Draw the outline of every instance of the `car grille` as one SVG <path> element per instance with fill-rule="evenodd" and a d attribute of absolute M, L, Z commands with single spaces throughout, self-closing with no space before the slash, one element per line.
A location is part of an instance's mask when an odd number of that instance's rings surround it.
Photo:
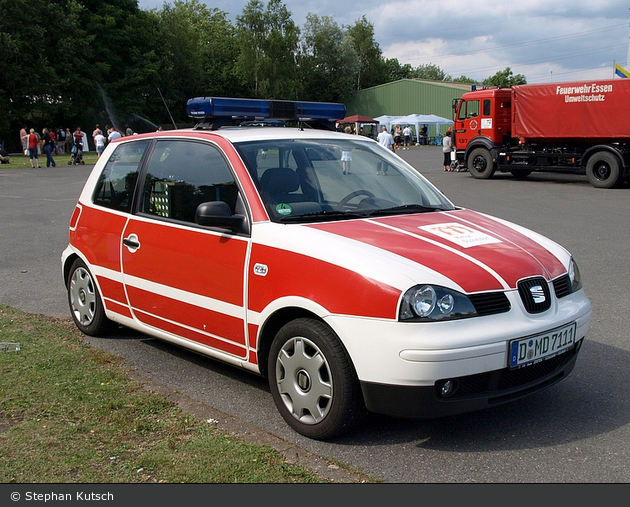
<path fill-rule="evenodd" d="M 474 294 L 469 296 L 470 301 L 472 302 L 478 315 L 487 315 L 501 313 L 509 311 L 511 307 L 510 303 L 504 292 L 496 292 L 494 293 L 488 293 Z"/>
<path fill-rule="evenodd" d="M 571 281 L 569 275 L 567 274 L 554 280 L 553 281 L 554 290 L 557 298 L 561 298 L 568 295 L 572 293 L 571 285 Z"/>
<path fill-rule="evenodd" d="M 577 346 L 555 357 L 517 369 L 504 369 L 458 378 L 458 390 L 449 400 L 472 398 L 482 396 L 488 396 L 490 404 L 507 401 L 511 397 L 518 397 L 527 392 L 527 388 L 530 384 L 533 391 L 542 388 L 538 381 L 547 378 L 547 382 L 552 383 L 558 380 L 553 374 L 557 371 L 562 371 L 565 366 L 573 360 L 579 351 L 581 341 Z"/>
<path fill-rule="evenodd" d="M 540 313 L 549 309 L 551 305 L 551 299 L 549 286 L 547 281 L 541 277 L 537 277 L 520 281 L 517 286 L 520 296 L 525 308 L 528 313 Z"/>
<path fill-rule="evenodd" d="M 551 295 L 547 281 L 541 277 L 520 281 L 518 285 L 518 290 L 526 310 L 530 313 L 539 313 L 545 311 L 550 308 L 551 302 Z M 478 315 L 488 315 L 506 312 L 512 308 L 506 294 L 502 292 L 495 292 L 493 293 L 485 293 L 473 294 L 468 296 L 475 308 Z M 556 298 L 562 298 L 572 293 L 570 275 L 566 274 L 552 281 Z M 544 301 L 538 302 L 536 301 L 544 297 Z"/>

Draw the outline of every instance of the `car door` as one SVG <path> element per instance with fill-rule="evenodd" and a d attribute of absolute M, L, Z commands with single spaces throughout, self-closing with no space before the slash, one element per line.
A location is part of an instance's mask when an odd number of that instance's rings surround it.
<path fill-rule="evenodd" d="M 151 155 L 137 194 L 137 213 L 131 216 L 122 234 L 122 267 L 124 284 L 134 319 L 149 327 L 163 331 L 167 337 L 178 337 L 242 358 L 247 358 L 246 328 L 244 295 L 245 267 L 250 240 L 248 236 L 225 230 L 205 228 L 195 224 L 195 209 L 201 202 L 221 200 L 227 202 L 234 213 L 239 190 L 226 159 L 217 147 L 207 142 L 176 139 L 159 139 Z"/>

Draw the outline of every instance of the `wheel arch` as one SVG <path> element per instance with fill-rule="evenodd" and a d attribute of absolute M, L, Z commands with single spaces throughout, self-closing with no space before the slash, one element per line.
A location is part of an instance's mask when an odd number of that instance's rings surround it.
<path fill-rule="evenodd" d="M 67 286 L 70 274 L 70 270 L 75 260 L 81 258 L 76 252 L 74 252 L 65 257 L 63 261 L 62 270 L 64 286 Z M 85 263 L 85 259 L 84 260 Z"/>
<path fill-rule="evenodd" d="M 613 154 L 618 160 L 620 167 L 625 175 L 630 164 L 630 151 L 626 149 L 624 150 L 612 145 L 604 144 L 600 144 L 598 145 L 592 146 L 585 150 L 582 156 L 580 163 L 581 167 L 586 167 L 589 161 L 593 156 L 603 152 L 607 152 Z"/>
<path fill-rule="evenodd" d="M 583 168 L 590 183 L 597 188 L 616 188 L 621 186 L 626 179 L 630 176 L 628 164 L 630 153 L 626 147 L 619 147 L 607 144 L 602 144 L 591 147 L 585 151 L 581 159 L 580 163 Z M 595 173 L 593 170 L 597 162 L 593 162 L 593 158 L 601 162 L 607 163 L 606 158 L 610 156 L 610 174 L 599 174 L 599 170 Z M 616 168 L 613 164 L 616 163 Z"/>
<path fill-rule="evenodd" d="M 472 151 L 478 148 L 484 148 L 488 150 L 493 160 L 495 160 L 498 158 L 498 154 L 499 148 L 489 139 L 485 137 L 476 137 L 468 143 L 465 153 L 465 158 L 466 164 Z"/>
<path fill-rule="evenodd" d="M 257 345 L 257 352 L 258 366 L 260 373 L 264 378 L 268 379 L 268 359 L 272 343 L 279 330 L 286 324 L 291 321 L 301 318 L 311 318 L 326 324 L 324 320 L 314 312 L 305 308 L 296 306 L 290 306 L 281 308 L 273 312 L 264 322 L 259 333 Z"/>

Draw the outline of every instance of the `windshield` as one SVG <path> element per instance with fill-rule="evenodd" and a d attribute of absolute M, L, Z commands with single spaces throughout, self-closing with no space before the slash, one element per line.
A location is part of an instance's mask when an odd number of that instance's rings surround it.
<path fill-rule="evenodd" d="M 250 172 L 272 220 L 280 222 L 334 220 L 392 214 L 413 213 L 453 209 L 453 205 L 434 187 L 414 169 L 393 153 L 373 141 L 340 134 L 339 138 L 308 140 L 266 140 L 238 143 L 236 147 Z"/>

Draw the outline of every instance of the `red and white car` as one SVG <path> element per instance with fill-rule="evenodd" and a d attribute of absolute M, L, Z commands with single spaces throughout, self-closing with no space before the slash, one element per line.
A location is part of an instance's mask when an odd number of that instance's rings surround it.
<path fill-rule="evenodd" d="M 62 254 L 62 269 L 72 315 L 82 333 L 98 336 L 117 323 L 268 377 L 275 404 L 289 425 L 310 438 L 328 439 L 351 427 L 367 411 L 406 417 L 435 417 L 486 408 L 517 399 L 549 387 L 571 373 L 590 323 L 591 305 L 581 285 L 579 271 L 570 253 L 553 241 L 517 225 L 455 205 L 407 163 L 369 138 L 318 129 L 256 126 L 270 113 L 263 100 L 197 99 L 188 102 L 190 115 L 204 120 L 195 128 L 129 136 L 109 144 L 85 184 L 70 221 L 69 245 Z M 287 104 L 269 106 L 286 112 L 283 117 L 340 119 L 344 113 L 326 111 L 326 104 L 299 103 L 286 114 Z M 242 116 L 255 118 L 254 126 L 218 127 L 222 115 L 235 118 L 245 102 L 251 106 Z M 311 105 L 316 110 L 300 113 L 300 107 Z"/>

